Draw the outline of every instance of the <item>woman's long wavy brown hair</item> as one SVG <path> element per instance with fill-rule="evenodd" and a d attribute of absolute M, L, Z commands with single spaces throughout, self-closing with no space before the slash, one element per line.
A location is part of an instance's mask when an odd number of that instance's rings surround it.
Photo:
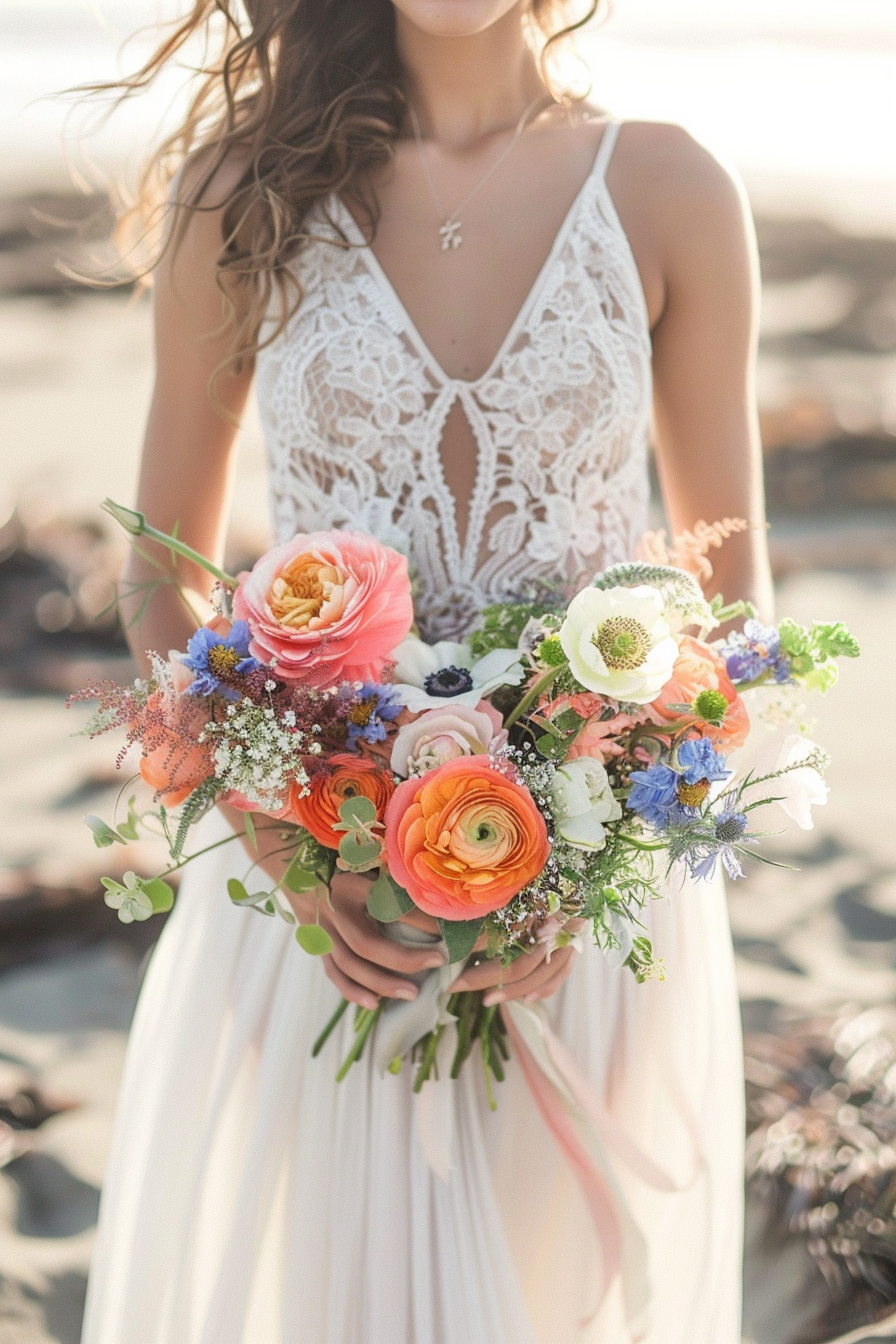
<path fill-rule="evenodd" d="M 141 273 L 145 279 L 168 249 L 176 248 L 192 214 L 220 210 L 224 242 L 216 264 L 235 353 L 227 365 L 236 369 L 259 349 L 259 330 L 275 299 L 277 316 L 263 343 L 275 339 L 302 300 L 301 285 L 289 263 L 309 239 L 309 216 L 335 192 L 351 203 L 372 238 L 378 217 L 375 197 L 365 187 L 370 169 L 390 158 L 406 109 L 391 0 L 195 0 L 191 12 L 174 26 L 149 60 L 133 76 L 103 88 L 128 98 L 144 89 L 182 53 L 189 58 L 198 40 L 205 54 L 195 70 L 187 113 L 179 129 L 161 145 L 146 167 L 135 207 L 124 216 L 131 225 L 138 219 L 144 239 L 156 239 Z M 594 17 L 602 0 L 583 0 L 577 17 L 569 11 L 576 0 L 528 0 L 527 34 L 536 51 L 544 80 L 559 101 L 573 101 L 576 93 L 559 88 L 555 59 L 562 42 Z"/>

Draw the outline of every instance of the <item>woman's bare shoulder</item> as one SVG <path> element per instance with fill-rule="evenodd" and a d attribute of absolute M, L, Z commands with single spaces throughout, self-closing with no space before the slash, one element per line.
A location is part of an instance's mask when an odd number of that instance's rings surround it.
<path fill-rule="evenodd" d="M 750 210 L 742 183 L 733 167 L 726 165 L 682 126 L 671 122 L 625 121 L 620 130 L 619 141 L 610 170 L 616 187 L 638 200 L 640 207 L 652 218 L 663 221 L 666 228 L 680 226 L 697 229 L 702 234 L 707 230 L 730 230 L 733 225 L 741 230 Z"/>

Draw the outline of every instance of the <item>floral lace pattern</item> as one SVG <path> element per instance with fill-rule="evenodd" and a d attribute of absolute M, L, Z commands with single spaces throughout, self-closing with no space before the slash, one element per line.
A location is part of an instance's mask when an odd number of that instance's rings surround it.
<path fill-rule="evenodd" d="M 522 593 L 533 580 L 582 579 L 609 563 L 629 557 L 646 524 L 647 484 L 646 449 L 651 397 L 650 340 L 641 280 L 603 177 L 619 126 L 609 123 L 593 167 L 564 221 L 545 264 L 490 368 L 476 380 L 449 379 L 430 354 L 346 208 L 335 199 L 330 206 L 351 246 L 316 242 L 296 260 L 306 297 L 283 333 L 258 356 L 258 399 L 270 459 L 273 514 L 279 540 L 302 531 L 344 526 L 367 532 L 409 554 L 417 581 L 416 606 L 422 633 L 429 639 L 457 637 L 487 602 Z M 463 407 L 477 446 L 477 468 L 463 544 L 458 533 L 455 502 L 444 476 L 439 444 L 448 414 L 457 400 Z M 318 233 L 338 235 L 322 218 Z"/>

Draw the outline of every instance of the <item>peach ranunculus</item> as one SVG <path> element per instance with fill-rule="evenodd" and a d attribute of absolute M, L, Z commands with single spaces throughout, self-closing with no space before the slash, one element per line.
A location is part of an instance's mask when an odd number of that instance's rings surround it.
<path fill-rule="evenodd" d="M 603 697 L 589 692 L 560 696 L 541 707 L 539 712 L 545 717 L 553 719 L 570 709 L 587 721 L 567 750 L 566 759 L 571 760 L 583 757 L 591 757 L 606 765 L 612 758 L 624 754 L 625 748 L 616 740 L 645 719 L 646 715 L 635 717 L 621 712 L 603 721 L 599 716 L 606 703 Z"/>
<path fill-rule="evenodd" d="M 363 533 L 333 530 L 300 535 L 268 551 L 249 573 L 242 574 L 234 596 L 234 617 L 248 622 L 252 637 L 249 650 L 262 662 L 273 663 L 277 675 L 286 680 L 299 680 L 316 687 L 342 680 L 374 680 L 411 628 L 413 613 L 406 558 Z"/>
<path fill-rule="evenodd" d="M 455 759 L 417 779 L 409 779 L 398 786 L 386 812 L 386 849 L 390 872 L 423 912 L 448 920 L 469 920 L 503 907 L 542 870 L 551 850 L 545 823 L 529 791 L 498 769 L 485 756 L 474 756 Z"/>
<path fill-rule="evenodd" d="M 701 734 L 729 751 L 743 745 L 749 732 L 750 722 L 745 705 L 727 674 L 724 660 L 714 649 L 692 636 L 679 636 L 679 650 L 671 677 L 658 697 L 648 706 L 658 725 L 684 716 L 669 707 L 674 704 L 692 704 L 703 690 L 717 690 L 723 695 L 728 706 L 721 725 L 716 726 L 694 717 Z"/>
<path fill-rule="evenodd" d="M 150 694 L 140 716 L 139 725 L 134 725 L 144 753 L 139 763 L 140 775 L 166 807 L 177 807 L 199 785 L 214 774 L 214 750 L 212 742 L 200 742 L 199 737 L 209 718 L 208 710 L 198 698 L 185 693 L 193 679 L 189 670 L 173 659 L 167 666 L 169 682 Z"/>
<path fill-rule="evenodd" d="M 480 701 L 475 709 L 447 701 L 443 708 L 428 710 L 400 727 L 392 745 L 391 768 L 402 777 L 419 776 L 456 758 L 497 751 L 507 742 L 501 714 L 486 701 Z"/>
<path fill-rule="evenodd" d="M 374 803 L 379 821 L 384 821 L 387 805 L 395 790 L 395 785 L 391 775 L 372 761 L 353 753 L 336 753 L 328 758 L 325 767 L 313 775 L 303 796 L 303 786 L 295 783 L 291 786 L 289 817 L 307 830 L 319 843 L 330 849 L 337 849 L 344 832 L 334 829 L 340 820 L 339 810 L 345 799 L 364 795 Z"/>

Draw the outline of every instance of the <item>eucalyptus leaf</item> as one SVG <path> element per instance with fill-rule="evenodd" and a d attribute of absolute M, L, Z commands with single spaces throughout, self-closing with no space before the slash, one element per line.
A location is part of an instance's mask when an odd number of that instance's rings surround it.
<path fill-rule="evenodd" d="M 305 952 L 311 955 L 320 956 L 328 954 L 333 948 L 333 941 L 328 932 L 318 924 L 299 924 L 295 930 L 295 939 Z"/>
<path fill-rule="evenodd" d="M 306 893 L 321 885 L 321 879 L 317 873 L 303 868 L 294 859 L 286 871 L 282 883 L 291 891 L 297 894 Z"/>
<path fill-rule="evenodd" d="M 484 918 L 461 922 L 438 919 L 439 928 L 448 950 L 449 962 L 453 964 L 463 960 L 470 954 L 484 927 Z"/>
<path fill-rule="evenodd" d="M 269 899 L 269 893 L 265 891 L 250 893 L 239 879 L 232 878 L 227 881 L 228 895 L 234 904 L 240 906 L 255 906 L 262 909 L 259 903 Z M 262 911 L 266 913 L 273 913 L 273 911 Z"/>
<path fill-rule="evenodd" d="M 95 845 L 101 848 L 110 846 L 114 843 L 125 843 L 124 839 L 102 819 L 94 815 L 88 815 L 83 819 L 92 832 Z"/>
<path fill-rule="evenodd" d="M 174 903 L 174 889 L 165 881 L 159 877 L 142 881 L 142 889 L 152 904 L 154 913 L 163 913 L 169 911 Z"/>
<path fill-rule="evenodd" d="M 405 890 L 401 887 L 385 872 L 382 872 L 371 887 L 367 900 L 367 910 L 372 917 L 382 923 L 394 922 L 416 907 Z"/>
<path fill-rule="evenodd" d="M 338 848 L 339 857 L 352 871 L 364 871 L 376 865 L 382 855 L 382 844 L 378 839 L 372 839 L 363 832 L 349 831 L 341 839 Z"/>
<path fill-rule="evenodd" d="M 372 826 L 377 820 L 377 814 L 375 805 L 370 799 L 362 795 L 357 795 L 344 800 L 339 809 L 339 814 L 341 821 L 351 828 Z"/>

